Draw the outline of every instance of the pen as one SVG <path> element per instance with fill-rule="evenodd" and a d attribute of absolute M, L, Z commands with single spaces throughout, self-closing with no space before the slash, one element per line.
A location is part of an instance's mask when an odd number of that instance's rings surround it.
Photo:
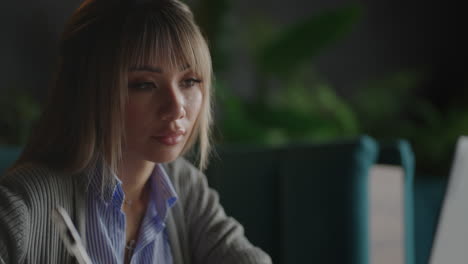
<path fill-rule="evenodd" d="M 52 215 L 52 219 L 54 223 L 58 226 L 61 238 L 70 254 L 74 256 L 77 260 L 79 264 L 92 264 L 92 263 L 81 241 L 81 239 L 77 231 L 65 209 L 59 206 L 53 210 Z"/>

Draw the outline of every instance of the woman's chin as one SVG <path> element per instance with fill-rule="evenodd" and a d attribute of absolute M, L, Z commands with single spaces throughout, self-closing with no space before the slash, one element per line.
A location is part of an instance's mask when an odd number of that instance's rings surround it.
<path fill-rule="evenodd" d="M 152 162 L 157 163 L 166 163 L 171 162 L 177 159 L 181 154 L 184 147 L 185 142 L 179 142 L 178 144 L 168 145 L 162 144 L 156 141 L 151 141 L 143 144 L 141 143 L 128 146 L 127 153 L 135 158 Z"/>
<path fill-rule="evenodd" d="M 171 162 L 175 160 L 180 156 L 181 152 L 182 151 L 178 149 L 175 149 L 171 150 L 166 150 L 162 151 L 162 150 L 156 152 L 148 153 L 145 155 L 145 159 L 156 163 L 167 163 Z"/>

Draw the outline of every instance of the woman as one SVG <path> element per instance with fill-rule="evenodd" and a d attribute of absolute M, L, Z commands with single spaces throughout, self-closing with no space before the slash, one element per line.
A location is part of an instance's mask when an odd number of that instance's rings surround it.
<path fill-rule="evenodd" d="M 86 0 L 72 16 L 62 36 L 56 79 L 43 115 L 19 160 L 0 181 L 0 263 L 69 263 L 73 261 L 59 238 L 58 231 L 51 220 L 51 211 L 59 205 L 70 214 L 94 263 L 271 263 L 269 257 L 247 241 L 239 224 L 225 215 L 215 192 L 209 189 L 202 173 L 181 157 L 197 143 L 199 168 L 204 169 L 209 155 L 211 114 L 211 61 L 208 48 L 187 6 L 176 0 L 142 1 Z"/>

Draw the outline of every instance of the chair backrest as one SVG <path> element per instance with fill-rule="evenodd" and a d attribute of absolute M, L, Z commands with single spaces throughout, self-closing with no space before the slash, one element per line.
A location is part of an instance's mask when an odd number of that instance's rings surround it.
<path fill-rule="evenodd" d="M 272 256 L 274 263 L 348 263 L 365 264 L 369 262 L 368 207 L 368 177 L 369 169 L 376 161 L 378 149 L 376 142 L 371 137 L 363 136 L 358 139 L 324 144 L 291 146 L 272 149 L 234 148 L 222 148 L 218 151 L 220 159 L 213 161 L 207 171 L 210 185 L 219 191 L 222 203 L 228 214 L 233 216 L 244 225 L 248 238 L 255 244 L 263 248 Z"/>
<path fill-rule="evenodd" d="M 446 191 L 448 181 L 448 177 L 426 177 L 419 175 L 415 179 L 414 190 L 415 224 L 414 228 L 415 244 L 415 264 L 425 264 L 429 263 L 432 248 L 439 220 L 439 216 L 441 211 Z"/>
<path fill-rule="evenodd" d="M 414 154 L 408 141 L 399 138 L 398 140 L 379 142 L 380 150 L 378 160 L 378 164 L 385 164 L 401 166 L 404 176 L 403 185 L 404 200 L 404 256 L 405 264 L 415 264 L 415 241 L 414 237 L 415 233 L 414 224 L 414 191 L 413 187 L 414 181 L 414 173 L 415 167 Z"/>
<path fill-rule="evenodd" d="M 249 148 L 226 148 L 217 150 L 221 159 L 215 159 L 210 165 L 207 174 L 210 185 L 219 191 L 221 202 L 224 206 L 228 214 L 235 216 L 236 220 L 242 223 L 248 235 L 249 239 L 260 245 L 271 254 L 273 258 L 277 259 L 280 251 L 279 244 L 281 237 L 279 230 L 275 230 L 280 224 L 279 210 L 280 199 L 281 195 L 278 188 L 279 182 L 279 156 L 277 150 L 272 150 Z"/>

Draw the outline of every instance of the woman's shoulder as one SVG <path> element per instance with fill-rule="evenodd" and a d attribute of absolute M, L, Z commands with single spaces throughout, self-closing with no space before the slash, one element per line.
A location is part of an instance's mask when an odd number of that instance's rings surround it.
<path fill-rule="evenodd" d="M 23 194 L 34 193 L 39 196 L 42 189 L 58 188 L 63 186 L 70 178 L 65 176 L 65 175 L 57 170 L 52 169 L 42 164 L 34 163 L 22 163 L 8 170 L 5 174 L 0 177 L 0 186 L 1 186 L 15 192 L 19 192 Z"/>
<path fill-rule="evenodd" d="M 201 182 L 205 181 L 205 175 L 195 166 L 191 162 L 184 158 L 180 157 L 174 161 L 164 165 L 165 170 L 172 182 L 177 192 L 186 193 L 187 189 L 199 184 Z"/>
<path fill-rule="evenodd" d="M 0 235 L 0 263 L 3 263 L 2 259 L 7 263 L 12 260 L 17 259 L 20 264 L 28 257 L 29 252 L 38 252 L 45 249 L 50 249 L 51 243 L 57 239 L 57 233 L 46 234 L 43 230 L 52 230 L 53 226 L 50 216 L 54 207 L 59 205 L 65 208 L 68 212 L 72 212 L 74 199 L 69 199 L 74 196 L 72 181 L 68 180 L 67 174 L 40 164 L 26 163 L 22 163 L 8 170 L 0 179 L 0 225 L 5 226 L 3 237 Z M 10 243 L 7 251 L 2 251 L 2 243 Z M 33 253 L 32 256 L 38 256 Z"/>
<path fill-rule="evenodd" d="M 43 164 L 37 163 L 32 163 L 28 162 L 19 164 L 7 170 L 5 174 L 0 177 L 0 183 L 12 181 L 16 180 L 19 181 L 30 180 L 39 178 L 43 179 L 54 178 L 58 177 L 61 173 L 57 170 L 55 170 Z"/>
<path fill-rule="evenodd" d="M 189 161 L 186 159 L 182 157 L 180 157 L 174 161 L 166 164 L 164 166 L 167 172 L 169 177 L 174 181 L 193 181 L 200 177 L 203 177 L 203 173 Z"/>

